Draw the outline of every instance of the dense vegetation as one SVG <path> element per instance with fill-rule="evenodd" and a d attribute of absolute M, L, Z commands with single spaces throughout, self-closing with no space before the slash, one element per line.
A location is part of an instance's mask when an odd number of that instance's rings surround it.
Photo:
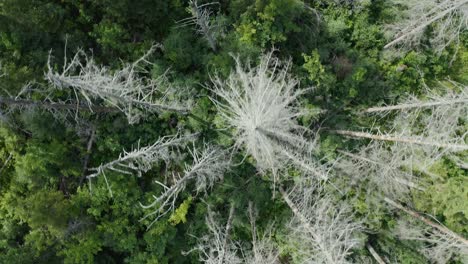
<path fill-rule="evenodd" d="M 468 88 L 468 0 L 391 0 L 221 0 L 217 2 L 173 0 L 109 0 L 91 1 L 69 0 L 1 0 L 0 11 L 0 263 L 398 263 L 468 263 Z"/>

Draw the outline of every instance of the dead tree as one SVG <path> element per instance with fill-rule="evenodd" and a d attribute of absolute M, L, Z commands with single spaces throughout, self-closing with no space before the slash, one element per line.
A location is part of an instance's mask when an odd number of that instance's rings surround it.
<path fill-rule="evenodd" d="M 93 127 L 91 131 L 90 136 L 87 143 L 86 152 L 85 156 L 83 160 L 83 164 L 82 175 L 81 177 L 78 185 L 81 186 L 83 182 L 86 177 L 86 175 L 88 168 L 90 158 L 91 154 L 91 150 L 93 146 L 96 136 L 96 127 Z"/>
<path fill-rule="evenodd" d="M 290 63 L 283 64 L 270 53 L 262 56 L 259 65 L 255 67 L 245 66 L 236 58 L 236 68 L 225 81 L 217 77 L 212 78 L 213 86 L 212 90 L 218 98 L 213 97 L 212 100 L 216 105 L 222 117 L 233 132 L 233 136 L 235 140 L 235 149 L 243 148 L 256 160 L 258 168 L 263 171 L 270 170 L 276 178 L 276 172 L 289 163 L 313 173 L 324 179 L 326 177 L 313 159 L 308 159 L 316 146 L 315 142 L 311 142 L 305 139 L 304 134 L 311 132 L 298 124 L 297 119 L 307 111 L 299 105 L 298 98 L 308 90 L 297 87 L 298 81 L 288 74 Z"/>
<path fill-rule="evenodd" d="M 230 162 L 227 158 L 226 153 L 221 149 L 206 144 L 202 150 L 197 149 L 195 146 L 191 149 L 189 151 L 193 160 L 192 164 L 186 164 L 183 173 L 173 173 L 170 184 L 165 184 L 159 181 L 154 181 L 158 184 L 163 187 L 163 192 L 158 195 L 153 195 L 154 201 L 147 205 L 139 204 L 145 209 L 152 209 L 154 211 L 146 215 L 142 220 L 155 216 L 155 218 L 148 227 L 149 228 L 158 220 L 163 216 L 175 209 L 178 196 L 186 187 L 189 182 L 195 182 L 195 192 L 205 192 L 213 186 L 215 182 L 222 180 L 225 172 L 230 167 Z"/>
<path fill-rule="evenodd" d="M 115 108 L 100 106 L 93 106 L 91 107 L 87 105 L 70 102 L 55 102 L 48 100 L 44 100 L 40 101 L 36 100 L 24 99 L 8 97 L 0 97 L 0 104 L 5 106 L 9 108 L 18 108 L 22 109 L 35 108 L 39 108 L 48 110 L 71 111 L 83 111 L 101 113 L 109 113 L 118 112 Z"/>
<path fill-rule="evenodd" d="M 366 244 L 366 247 L 371 254 L 375 261 L 379 264 L 386 264 L 386 263 L 380 256 L 376 251 L 370 244 Z"/>
<path fill-rule="evenodd" d="M 219 3 L 215 2 L 207 3 L 199 5 L 197 0 L 189 0 L 189 9 L 191 16 L 180 21 L 179 22 L 180 26 L 184 26 L 195 25 L 198 33 L 204 37 L 207 41 L 211 49 L 216 53 L 217 47 L 216 32 L 219 26 L 212 21 L 211 17 L 213 13 L 209 10 L 209 6 L 214 5 Z"/>
<path fill-rule="evenodd" d="M 445 92 L 442 96 L 434 92 L 429 90 L 423 99 L 414 96 L 410 96 L 401 103 L 394 105 L 371 107 L 363 110 L 363 113 L 368 114 L 374 114 L 385 115 L 391 112 L 396 112 L 423 111 L 429 109 L 434 109 L 440 107 L 451 108 L 455 107 L 458 108 L 468 104 L 468 86 L 453 82 L 449 82 L 448 85 L 442 83 L 441 88 L 443 88 Z"/>
<path fill-rule="evenodd" d="M 97 65 L 92 57 L 88 57 L 82 50 L 78 51 L 69 63 L 65 59 L 65 64 L 61 73 L 54 71 L 49 56 L 48 69 L 45 76 L 49 83 L 58 89 L 71 89 L 75 94 L 77 100 L 81 99 L 89 106 L 94 106 L 99 99 L 124 113 L 131 124 L 135 123 L 149 114 L 170 111 L 185 113 L 189 111 L 189 103 L 182 103 L 174 99 L 177 95 L 163 74 L 156 79 L 145 77 L 146 71 L 145 67 L 152 65 L 147 59 L 159 46 L 155 45 L 145 54 L 140 58 L 131 64 L 124 65 L 121 69 L 114 71 L 104 66 Z"/>
<path fill-rule="evenodd" d="M 419 213 L 387 197 L 384 197 L 384 201 L 393 207 L 402 211 L 403 211 L 411 217 L 411 221 L 400 221 L 398 226 L 397 233 L 401 239 L 410 240 L 421 241 L 429 244 L 424 246 L 420 249 L 421 253 L 436 263 L 447 263 L 452 257 L 457 256 L 464 258 L 468 258 L 468 240 L 442 225 L 431 220 Z"/>
<path fill-rule="evenodd" d="M 133 150 L 129 152 L 124 150 L 119 156 L 119 158 L 110 162 L 100 165 L 99 167 L 90 169 L 90 171 L 94 171 L 94 173 L 88 175 L 87 178 L 90 182 L 94 178 L 102 175 L 108 188 L 109 192 L 112 197 L 112 193 L 106 174 L 107 171 L 113 171 L 121 174 L 130 175 L 136 174 L 139 176 L 151 169 L 156 162 L 163 160 L 168 162 L 172 159 L 171 148 L 180 148 L 185 145 L 188 141 L 193 140 L 195 135 L 191 135 L 182 137 L 174 136 L 169 136 L 158 139 L 154 144 L 143 147 L 138 146 Z"/>
<path fill-rule="evenodd" d="M 50 114 L 53 118 L 73 130 L 81 137 L 88 137 L 91 131 L 87 117 L 91 114 L 115 113 L 117 110 L 113 108 L 102 106 L 92 106 L 86 105 L 74 100 L 71 95 L 66 93 L 60 96 L 55 96 L 53 89 L 44 85 L 27 83 L 19 93 L 13 96 L 7 92 L 8 96 L 0 96 L 0 106 L 2 106 L 1 113 L 7 124 L 15 113 L 37 112 Z"/>
<path fill-rule="evenodd" d="M 257 264 L 280 264 L 279 256 L 280 254 L 278 249 L 272 241 L 272 226 L 270 225 L 264 233 L 263 235 L 260 235 L 256 227 L 257 213 L 254 207 L 252 202 L 249 202 L 248 212 L 251 226 L 252 240 L 252 248 L 244 254 L 244 263 Z"/>
<path fill-rule="evenodd" d="M 397 146 L 387 146 L 379 142 L 372 142 L 367 146 L 360 149 L 358 153 L 352 153 L 341 150 L 337 151 L 342 155 L 334 165 L 334 168 L 347 175 L 357 182 L 368 181 L 369 187 L 369 194 L 375 193 L 375 189 L 388 196 L 402 200 L 406 200 L 410 198 L 410 191 L 413 189 L 424 191 L 413 172 L 413 167 L 417 166 L 408 154 L 405 149 L 402 149 Z"/>
<path fill-rule="evenodd" d="M 252 204 L 250 202 L 248 210 L 251 224 L 252 238 L 252 247 L 248 249 L 243 249 L 241 244 L 231 239 L 232 224 L 234 213 L 234 208 L 231 204 L 228 217 L 225 225 L 220 224 L 219 221 L 220 216 L 209 210 L 206 219 L 206 224 L 210 232 L 199 239 L 197 247 L 184 254 L 196 251 L 199 252 L 200 259 L 203 263 L 222 264 L 235 264 L 239 263 L 260 264 L 279 264 L 279 252 L 271 240 L 271 229 L 267 230 L 262 236 L 259 234 L 255 224 L 256 218 L 256 214 Z"/>
<path fill-rule="evenodd" d="M 398 18 L 394 24 L 386 26 L 394 37 L 393 40 L 386 44 L 384 48 L 389 48 L 395 46 L 399 46 L 406 49 L 419 45 L 426 29 L 430 26 L 434 29 L 430 41 L 436 52 L 440 53 L 449 45 L 454 42 L 458 44 L 461 33 L 468 28 L 468 0 L 445 0 L 441 1 L 437 0 L 392 0 L 391 3 L 397 6 L 400 5 L 406 9 L 397 10 L 403 14 L 403 18 Z"/>
<path fill-rule="evenodd" d="M 459 120 L 465 120 L 468 115 L 468 94 L 467 87 L 452 82 L 452 87 L 455 91 L 448 90 L 444 95 L 438 95 L 430 91 L 423 100 L 411 97 L 402 103 L 392 106 L 376 107 L 370 108 L 364 111 L 366 113 L 374 113 L 380 115 L 385 115 L 390 112 L 396 112 L 395 116 L 390 122 L 392 132 L 388 133 L 373 133 L 369 131 L 358 131 L 338 130 L 334 131 L 335 133 L 354 138 L 363 138 L 375 141 L 390 142 L 402 148 L 406 148 L 408 152 L 417 153 L 421 156 L 434 160 L 445 154 L 451 154 L 461 152 L 468 150 L 468 145 L 464 142 L 468 133 L 463 127 Z"/>
<path fill-rule="evenodd" d="M 334 133 L 354 138 L 362 138 L 374 140 L 383 141 L 403 143 L 426 146 L 440 148 L 448 149 L 452 151 L 461 151 L 468 150 L 468 145 L 464 144 L 456 144 L 437 142 L 433 142 L 429 140 L 423 139 L 425 138 L 410 137 L 395 135 L 375 134 L 364 132 L 353 131 L 339 130 L 333 130 Z"/>
<path fill-rule="evenodd" d="M 290 237 L 293 244 L 297 247 L 298 261 L 302 263 L 348 263 L 347 258 L 353 249 L 359 247 L 362 242 L 355 236 L 362 228 L 360 221 L 354 221 L 349 206 L 343 203 L 338 203 L 333 200 L 332 196 L 323 192 L 322 187 L 313 186 L 298 185 L 288 193 L 284 189 L 280 188 L 283 199 L 293 212 L 293 219 L 290 224 Z"/>
<path fill-rule="evenodd" d="M 226 225 L 223 225 L 216 219 L 220 217 L 209 209 L 206 219 L 206 226 L 208 227 L 209 233 L 199 239 L 197 247 L 184 254 L 187 254 L 194 251 L 198 251 L 201 262 L 209 264 L 237 264 L 244 263 L 237 253 L 239 250 L 239 245 L 230 240 L 230 235 L 232 226 L 232 222 L 234 214 L 234 207 L 231 205 L 228 218 Z"/>

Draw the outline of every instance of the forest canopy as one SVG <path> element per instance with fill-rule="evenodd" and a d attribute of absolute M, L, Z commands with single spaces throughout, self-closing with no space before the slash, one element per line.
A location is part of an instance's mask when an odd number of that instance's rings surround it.
<path fill-rule="evenodd" d="M 282 264 L 407 263 L 468 264 L 468 0 L 216 0 L 109 0 L 91 1 L 69 0 L 1 0 L 0 5 L 0 263 L 225 263 Z"/>

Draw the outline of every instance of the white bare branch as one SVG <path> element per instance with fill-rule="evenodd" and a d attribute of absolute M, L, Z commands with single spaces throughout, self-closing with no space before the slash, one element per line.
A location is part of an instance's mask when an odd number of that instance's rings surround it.
<path fill-rule="evenodd" d="M 406 9 L 397 10 L 403 17 L 397 18 L 395 23 L 387 27 L 390 32 L 394 37 L 392 41 L 385 45 L 385 48 L 399 46 L 404 49 L 409 49 L 420 44 L 425 31 L 431 25 L 433 29 L 433 35 L 430 40 L 433 47 L 438 53 L 442 52 L 447 46 L 454 42 L 458 44 L 460 34 L 468 28 L 468 0 L 391 0 L 392 4 L 402 6 Z"/>
<path fill-rule="evenodd" d="M 253 156 L 257 163 L 257 167 L 261 170 L 270 170 L 276 172 L 300 153 L 309 153 L 315 148 L 315 144 L 306 140 L 302 135 L 309 131 L 298 124 L 297 118 L 306 113 L 297 102 L 298 97 L 308 91 L 297 87 L 298 81 L 288 74 L 290 63 L 282 64 L 270 53 L 262 56 L 257 67 L 243 66 L 237 57 L 236 59 L 236 68 L 225 81 L 217 77 L 211 78 L 214 85 L 213 91 L 220 99 L 212 98 L 222 116 L 230 127 L 234 129 L 235 145 L 236 149 L 242 146 L 246 149 L 247 153 Z M 298 164 L 302 162 L 298 158 L 294 163 Z"/>
<path fill-rule="evenodd" d="M 343 156 L 335 163 L 335 167 L 343 173 L 358 181 L 369 181 L 370 188 L 368 188 L 369 194 L 375 193 L 375 189 L 388 196 L 402 200 L 406 200 L 410 198 L 409 196 L 411 189 L 424 190 L 417 181 L 410 166 L 415 166 L 412 159 L 412 155 L 407 155 L 406 150 L 394 145 L 387 146 L 381 142 L 374 141 L 367 146 L 363 148 L 357 153 L 352 153 L 340 150 L 338 152 Z"/>
<path fill-rule="evenodd" d="M 468 240 L 452 231 L 446 227 L 423 216 L 419 213 L 387 197 L 384 197 L 384 201 L 396 208 L 403 211 L 413 218 L 409 221 L 405 221 L 401 220 L 397 228 L 397 233 L 401 239 L 421 241 L 427 243 L 420 250 L 423 254 L 436 263 L 448 263 L 453 256 L 459 256 L 465 259 L 468 259 Z"/>
<path fill-rule="evenodd" d="M 244 263 L 255 264 L 280 264 L 279 257 L 280 254 L 278 249 L 272 241 L 272 226 L 270 226 L 261 236 L 258 232 L 256 225 L 257 213 L 252 203 L 250 201 L 248 210 L 249 212 L 249 218 L 251 223 L 252 237 L 252 248 L 249 252 L 245 254 Z"/>
<path fill-rule="evenodd" d="M 231 232 L 234 208 L 232 205 L 225 226 L 221 225 L 216 219 L 221 217 L 209 210 L 206 220 L 206 223 L 210 233 L 199 239 L 197 247 L 190 251 L 199 251 L 200 260 L 204 263 L 223 264 L 235 264 L 239 263 L 260 264 L 279 264 L 279 251 L 275 246 L 271 239 L 271 226 L 261 235 L 257 232 L 256 223 L 256 212 L 251 203 L 249 203 L 249 218 L 251 222 L 252 236 L 252 247 L 247 250 L 243 250 L 241 244 L 231 239 Z"/>
<path fill-rule="evenodd" d="M 457 144 L 443 143 L 431 141 L 424 139 L 419 139 L 416 137 L 403 137 L 396 135 L 391 135 L 373 134 L 365 132 L 350 131 L 344 130 L 334 130 L 335 133 L 338 134 L 350 137 L 359 138 L 363 138 L 382 141 L 405 143 L 432 147 L 448 149 L 454 151 L 461 151 L 468 150 L 468 145 L 464 144 Z"/>
<path fill-rule="evenodd" d="M 297 185 L 288 193 L 281 188 L 280 190 L 283 198 L 293 212 L 294 217 L 290 224 L 290 228 L 291 232 L 290 237 L 298 252 L 296 257 L 300 263 L 325 263 L 329 264 L 342 263 L 349 263 L 347 259 L 353 249 L 360 246 L 361 242 L 356 235 L 363 228 L 359 221 L 353 222 L 353 216 L 349 208 L 346 204 L 334 201 L 331 195 L 324 192 L 323 187 L 316 186 Z"/>
<path fill-rule="evenodd" d="M 88 175 L 87 178 L 90 179 L 97 177 L 106 171 L 113 171 L 124 174 L 132 175 L 136 172 L 139 177 L 143 173 L 151 169 L 155 162 L 162 160 L 168 162 L 173 158 L 171 155 L 171 148 L 181 148 L 186 142 L 194 139 L 196 135 L 192 134 L 187 136 L 177 137 L 179 136 L 166 136 L 159 139 L 153 144 L 148 146 L 142 147 L 138 146 L 132 151 L 128 152 L 124 150 L 119 156 L 119 158 L 113 161 L 103 164 L 96 168 L 90 169 L 90 171 L 95 171 L 95 173 Z"/>
<path fill-rule="evenodd" d="M 88 137 L 91 131 L 89 122 L 84 117 L 88 112 L 101 113 L 105 113 L 116 112 L 116 109 L 103 106 L 89 106 L 72 99 L 71 94 L 64 94 L 60 96 L 54 96 L 54 91 L 48 87 L 41 86 L 40 84 L 34 83 L 28 83 L 22 87 L 19 93 L 13 96 L 6 91 L 8 96 L 0 96 L 0 105 L 2 109 L 1 111 L 5 118 L 9 117 L 13 112 L 46 112 L 52 115 L 57 120 L 69 128 L 73 130 L 81 137 Z"/>
<path fill-rule="evenodd" d="M 146 215 L 142 220 L 154 216 L 155 218 L 148 227 L 148 228 L 163 216 L 175 209 L 178 196 L 186 187 L 189 181 L 195 182 L 195 192 L 205 192 L 213 186 L 215 182 L 222 180 L 224 174 L 230 165 L 230 161 L 227 158 L 226 152 L 214 146 L 206 145 L 201 151 L 194 146 L 189 152 L 191 154 L 193 161 L 190 165 L 187 164 L 182 174 L 173 173 L 170 187 L 160 182 L 158 183 L 164 187 L 164 191 L 158 195 L 154 195 L 154 201 L 148 205 L 141 205 L 144 209 L 148 209 L 152 208 L 154 211 Z"/>
<path fill-rule="evenodd" d="M 234 212 L 233 207 L 231 207 L 229 216 L 226 225 L 222 225 L 216 218 L 220 217 L 210 210 L 209 209 L 206 219 L 206 224 L 209 230 L 209 234 L 206 235 L 199 239 L 197 247 L 190 251 L 198 251 L 201 262 L 209 264 L 235 264 L 246 263 L 236 254 L 239 250 L 239 245 L 230 240 L 230 230 L 232 222 L 233 212 Z"/>
<path fill-rule="evenodd" d="M 391 147 L 386 147 L 393 152 L 399 153 L 417 165 L 417 170 L 421 171 L 425 171 L 437 160 L 444 155 L 452 155 L 454 159 L 458 159 L 455 155 L 462 153 L 468 149 L 466 142 L 466 137 L 468 134 L 464 125 L 468 116 L 468 87 L 454 82 L 451 82 L 443 87 L 445 91 L 444 95 L 439 95 L 434 92 L 429 91 L 425 97 L 426 99 L 418 99 L 412 96 L 407 99 L 401 104 L 390 106 L 370 108 L 365 111 L 367 113 L 375 113 L 378 115 L 385 115 L 391 112 L 395 112 L 394 118 L 390 122 L 392 128 L 390 133 L 373 132 L 367 131 L 363 132 L 342 130 L 334 131 L 337 133 L 348 137 L 359 138 L 367 138 L 373 141 L 388 142 L 392 142 Z M 409 166 L 413 168 L 416 166 Z"/>
<path fill-rule="evenodd" d="M 439 231 L 412 221 L 399 220 L 396 233 L 400 239 L 418 241 L 423 242 L 419 249 L 420 252 L 434 263 L 442 264 L 449 263 L 451 258 L 458 257 L 468 259 L 468 247 L 457 240 L 457 239 Z"/>
<path fill-rule="evenodd" d="M 180 26 L 195 25 L 197 29 L 197 33 L 203 36 L 207 41 L 210 47 L 213 51 L 217 51 L 216 36 L 216 30 L 219 26 L 211 20 L 212 13 L 209 9 L 210 5 L 220 4 L 217 2 L 213 2 L 199 5 L 197 0 L 190 0 L 189 3 L 190 7 L 189 9 L 191 16 L 180 21 L 179 22 Z"/>
<path fill-rule="evenodd" d="M 392 111 L 403 111 L 407 112 L 412 111 L 422 111 L 426 109 L 434 109 L 438 107 L 445 107 L 450 108 L 457 107 L 466 108 L 466 105 L 468 105 L 468 86 L 451 81 L 447 85 L 441 82 L 441 86 L 446 94 L 440 95 L 435 92 L 428 89 L 427 93 L 424 97 L 424 100 L 414 96 L 410 96 L 401 103 L 399 104 L 386 106 L 374 107 L 369 108 L 364 110 L 363 113 L 376 114 L 386 114 Z"/>
<path fill-rule="evenodd" d="M 427 99 L 422 100 L 412 96 L 401 104 L 383 107 L 369 108 L 364 112 L 377 114 L 380 118 L 391 112 L 397 113 L 391 121 L 392 133 L 376 133 L 349 131 L 336 131 L 337 133 L 350 137 L 372 139 L 371 143 L 356 153 L 352 153 L 341 151 L 343 158 L 337 163 L 337 167 L 345 173 L 369 180 L 372 187 L 378 189 L 387 196 L 397 199 L 407 201 L 411 189 L 425 190 L 414 176 L 414 171 L 434 177 L 430 172 L 432 166 L 443 156 L 447 156 L 462 166 L 467 161 L 463 154 L 468 148 L 466 141 L 467 132 L 464 123 L 468 114 L 468 91 L 466 86 L 452 82 L 444 87 L 446 91 L 443 95 L 439 95 L 434 92 L 428 92 Z"/>
<path fill-rule="evenodd" d="M 380 256 L 376 251 L 370 244 L 366 244 L 366 247 L 371 254 L 375 261 L 379 264 L 386 264 L 386 263 Z"/>
<path fill-rule="evenodd" d="M 188 102 L 184 104 L 174 99 L 175 95 L 175 90 L 170 85 L 164 75 L 154 79 L 142 76 L 145 72 L 145 67 L 152 64 L 147 59 L 156 49 L 159 45 L 154 45 L 149 51 L 136 61 L 131 64 L 124 65 L 124 67 L 112 73 L 110 69 L 104 66 L 97 65 L 92 57 L 88 57 L 82 50 L 79 50 L 68 64 L 64 65 L 63 71 L 60 73 L 53 71 L 49 56 L 48 68 L 45 77 L 53 86 L 59 89 L 72 89 L 76 94 L 81 96 L 90 107 L 95 104 L 94 100 L 101 99 L 109 105 L 118 109 L 127 116 L 129 123 L 135 123 L 150 113 L 166 111 L 174 111 L 184 113 L 190 110 Z"/>

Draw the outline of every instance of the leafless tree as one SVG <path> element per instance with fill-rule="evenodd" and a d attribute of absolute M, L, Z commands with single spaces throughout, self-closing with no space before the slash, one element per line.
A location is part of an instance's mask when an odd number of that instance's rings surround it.
<path fill-rule="evenodd" d="M 3 163 L 3 164 L 0 168 L 0 173 L 4 171 L 3 170 L 7 168 L 8 167 L 8 163 L 12 160 L 13 156 L 13 153 L 10 153 L 6 159 Z"/>
<path fill-rule="evenodd" d="M 167 213 L 172 211 L 176 208 L 176 204 L 178 196 L 186 187 L 189 181 L 195 182 L 195 192 L 204 192 L 211 188 L 214 183 L 222 179 L 225 172 L 229 167 L 230 163 L 225 152 L 218 148 L 206 144 L 202 150 L 197 149 L 195 146 L 189 151 L 194 162 L 190 165 L 186 164 L 182 174 L 177 173 L 173 173 L 170 185 L 165 184 L 159 181 L 154 181 L 163 187 L 163 192 L 158 195 L 154 195 L 154 201 L 148 205 L 140 205 L 145 209 L 153 209 L 154 211 L 146 215 L 142 220 L 154 216 L 156 217 L 151 223 L 148 228 L 154 223 Z"/>
<path fill-rule="evenodd" d="M 218 220 L 220 217 L 209 209 L 206 218 L 206 224 L 210 233 L 199 239 L 198 246 L 185 254 L 187 254 L 193 251 L 199 251 L 200 260 L 204 263 L 211 264 L 237 264 L 244 263 L 238 255 L 239 245 L 230 240 L 230 235 L 235 208 L 231 206 L 226 224 L 222 225 Z"/>
<path fill-rule="evenodd" d="M 388 196 L 404 200 L 410 199 L 410 191 L 413 189 L 424 190 L 417 178 L 414 174 L 412 168 L 416 165 L 412 159 L 412 155 L 408 153 L 397 145 L 388 146 L 380 142 L 375 141 L 360 149 L 358 153 L 352 153 L 341 150 L 337 151 L 342 155 L 335 164 L 335 168 L 341 173 L 348 175 L 357 181 L 369 181 L 369 194 L 374 193 L 378 190 Z"/>
<path fill-rule="evenodd" d="M 290 228 L 291 232 L 290 237 L 294 245 L 297 249 L 297 257 L 301 263 L 349 263 L 347 259 L 353 249 L 361 246 L 361 241 L 356 235 L 362 228 L 360 221 L 353 221 L 353 216 L 348 205 L 335 201 L 329 193 L 325 193 L 322 187 L 316 185 L 308 186 L 304 184 L 297 184 L 290 192 L 280 189 L 283 198 L 293 212 L 294 217 L 290 224 Z"/>
<path fill-rule="evenodd" d="M 130 175 L 136 174 L 140 177 L 142 173 L 151 169 L 156 162 L 163 160 L 169 162 L 173 157 L 171 152 L 171 148 L 179 148 L 185 145 L 187 141 L 194 139 L 194 135 L 190 135 L 186 136 L 169 136 L 158 139 L 154 144 L 143 147 L 138 146 L 133 150 L 129 152 L 124 150 L 119 156 L 119 158 L 110 162 L 100 165 L 99 167 L 90 169 L 93 173 L 87 176 L 88 180 L 90 180 L 101 175 L 104 177 L 105 181 L 111 195 L 112 197 L 112 192 L 109 185 L 106 174 L 106 171 L 112 171 L 123 174 Z"/>
<path fill-rule="evenodd" d="M 446 227 L 427 218 L 415 211 L 385 196 L 384 201 L 391 205 L 391 206 L 403 211 L 411 217 L 410 221 L 401 220 L 397 228 L 397 233 L 401 239 L 420 241 L 426 244 L 419 250 L 434 263 L 447 263 L 453 257 L 458 256 L 468 261 L 468 240 L 452 231 Z"/>
<path fill-rule="evenodd" d="M 210 47 L 213 51 L 217 51 L 217 40 L 216 33 L 219 27 L 212 19 L 212 11 L 210 11 L 209 6 L 219 4 L 218 2 L 207 3 L 199 5 L 197 0 L 189 0 L 189 9 L 191 16 L 180 21 L 179 22 L 181 26 L 195 25 L 197 29 L 197 33 L 203 36 L 207 41 Z"/>
<path fill-rule="evenodd" d="M 174 111 L 184 113 L 189 111 L 189 104 L 180 102 L 176 99 L 177 95 L 167 80 L 165 74 L 155 79 L 142 76 L 146 73 L 145 67 L 151 65 L 147 58 L 160 46 L 155 45 L 145 54 L 133 63 L 125 65 L 119 70 L 113 72 L 108 67 L 97 65 L 92 57 L 88 57 L 81 49 L 77 52 L 70 62 L 65 61 L 63 69 L 61 73 L 55 72 L 53 68 L 49 56 L 48 68 L 45 77 L 53 86 L 59 89 L 72 89 L 77 98 L 83 98 L 87 105 L 91 107 L 95 105 L 95 100 L 100 99 L 113 107 L 118 109 L 126 115 L 130 123 L 135 123 L 150 113 L 165 111 Z"/>
<path fill-rule="evenodd" d="M 433 35 L 430 40 L 434 49 L 440 53 L 450 44 L 454 42 L 458 44 L 460 33 L 468 28 L 468 0 L 463 0 L 392 0 L 391 3 L 396 6 L 402 6 L 405 8 L 397 10 L 403 16 L 396 19 L 395 23 L 387 27 L 394 37 L 385 47 L 386 48 L 397 46 L 407 49 L 411 48 L 420 44 L 425 30 L 431 25 L 433 29 Z"/>
<path fill-rule="evenodd" d="M 229 127 L 234 130 L 233 135 L 236 141 L 235 148 L 245 147 L 247 153 L 253 156 L 257 163 L 257 167 L 263 171 L 269 170 L 276 172 L 288 163 L 292 163 L 302 168 L 306 168 L 325 178 L 320 170 L 313 167 L 318 163 L 307 161 L 308 155 L 316 148 L 316 144 L 305 139 L 304 134 L 310 132 L 298 124 L 297 118 L 307 113 L 298 103 L 298 97 L 309 90 L 297 87 L 298 81 L 288 74 L 290 63 L 282 64 L 271 52 L 260 57 L 260 64 L 255 67 L 245 66 L 236 58 L 236 68 L 225 81 L 218 77 L 211 78 L 214 85 L 212 90 L 219 98 L 211 98 Z"/>
<path fill-rule="evenodd" d="M 384 115 L 394 111 L 408 112 L 413 111 L 423 111 L 426 109 L 433 109 L 441 107 L 451 108 L 452 110 L 455 106 L 457 111 L 461 111 L 468 103 L 468 86 L 451 81 L 447 83 L 440 82 L 441 86 L 445 93 L 441 95 L 427 88 L 427 93 L 423 99 L 411 95 L 401 103 L 394 105 L 373 107 L 365 109 L 362 113 Z"/>
<path fill-rule="evenodd" d="M 419 137 L 411 136 L 413 137 L 407 137 L 403 135 L 399 135 L 383 134 L 380 133 L 376 134 L 366 132 L 362 132 L 342 130 L 335 130 L 334 132 L 338 134 L 354 138 L 364 138 L 374 140 L 393 142 L 405 143 L 424 146 L 431 147 L 440 148 L 444 148 L 453 151 L 463 151 L 468 149 L 468 146 L 465 144 L 455 144 L 439 142 Z M 443 130 L 438 132 L 444 132 Z"/>
<path fill-rule="evenodd" d="M 455 88 L 460 91 L 448 92 L 444 95 L 438 96 L 430 92 L 428 97 L 432 99 L 422 101 L 411 97 L 405 102 L 401 104 L 392 106 L 371 108 L 366 110 L 367 113 L 387 113 L 390 111 L 398 112 L 392 122 L 392 133 L 377 133 L 339 130 L 336 133 L 350 137 L 359 138 L 365 138 L 377 141 L 385 141 L 400 145 L 400 147 L 407 147 L 408 151 L 421 152 L 427 157 L 433 158 L 438 157 L 446 153 L 455 153 L 467 150 L 468 146 L 465 142 L 466 137 L 468 133 L 461 124 L 460 120 L 465 119 L 468 115 L 467 89 L 466 86 L 455 84 Z"/>
<path fill-rule="evenodd" d="M 270 225 L 263 235 L 259 235 L 256 225 L 257 216 L 257 212 L 252 203 L 250 201 L 248 210 L 249 214 L 249 218 L 251 223 L 252 237 L 252 249 L 246 253 L 244 259 L 244 263 L 257 264 L 279 264 L 279 250 L 272 241 L 272 226 Z"/>
<path fill-rule="evenodd" d="M 416 172 L 434 176 L 430 171 L 432 166 L 443 156 L 450 157 L 459 163 L 463 164 L 462 152 L 468 148 L 465 140 L 467 133 L 462 120 L 468 116 L 468 92 L 466 87 L 452 82 L 450 87 L 444 87 L 446 91 L 442 96 L 433 92 L 428 92 L 424 99 L 419 99 L 413 96 L 406 99 L 403 103 L 389 106 L 375 107 L 364 110 L 364 113 L 377 115 L 379 118 L 391 116 L 390 122 L 392 127 L 391 133 L 376 133 L 349 131 L 338 131 L 337 133 L 351 137 L 372 139 L 371 143 L 354 153 L 341 150 L 342 158 L 336 163 L 336 167 L 346 174 L 358 176 L 359 178 L 369 180 L 372 187 L 379 190 L 389 197 L 407 201 L 411 189 L 425 190 L 423 186 L 414 173 Z M 393 112 L 395 115 L 388 115 Z"/>
<path fill-rule="evenodd" d="M 89 136 L 90 132 L 90 122 L 87 121 L 87 117 L 91 111 L 98 114 L 116 112 L 116 109 L 100 106 L 94 106 L 90 107 L 79 103 L 71 98 L 70 94 L 66 94 L 59 97 L 54 95 L 54 91 L 46 86 L 35 83 L 27 83 L 17 94 L 12 95 L 6 90 L 7 96 L 0 96 L 0 106 L 3 106 L 0 111 L 6 122 L 11 118 L 14 113 L 19 112 L 24 113 L 31 112 L 48 113 L 53 116 L 55 120 L 59 121 L 67 127 L 75 131 L 80 136 L 84 138 Z"/>
<path fill-rule="evenodd" d="M 366 247 L 371 254 L 375 261 L 379 264 L 386 264 L 386 263 L 382 258 L 370 244 L 366 244 Z"/>
<path fill-rule="evenodd" d="M 232 227 L 232 223 L 234 211 L 234 207 L 231 205 L 226 225 L 221 225 L 217 219 L 221 217 L 209 210 L 206 220 L 206 223 L 210 233 L 202 237 L 199 241 L 197 247 L 188 252 L 184 252 L 187 254 L 194 251 L 198 251 L 200 256 L 200 260 L 205 263 L 222 264 L 234 264 L 238 263 L 261 264 L 279 264 L 279 252 L 271 240 L 271 227 L 261 236 L 256 227 L 256 212 L 251 202 L 248 205 L 249 218 L 251 222 L 252 238 L 252 247 L 246 250 L 242 248 L 240 243 L 232 240 L 230 235 Z"/>

